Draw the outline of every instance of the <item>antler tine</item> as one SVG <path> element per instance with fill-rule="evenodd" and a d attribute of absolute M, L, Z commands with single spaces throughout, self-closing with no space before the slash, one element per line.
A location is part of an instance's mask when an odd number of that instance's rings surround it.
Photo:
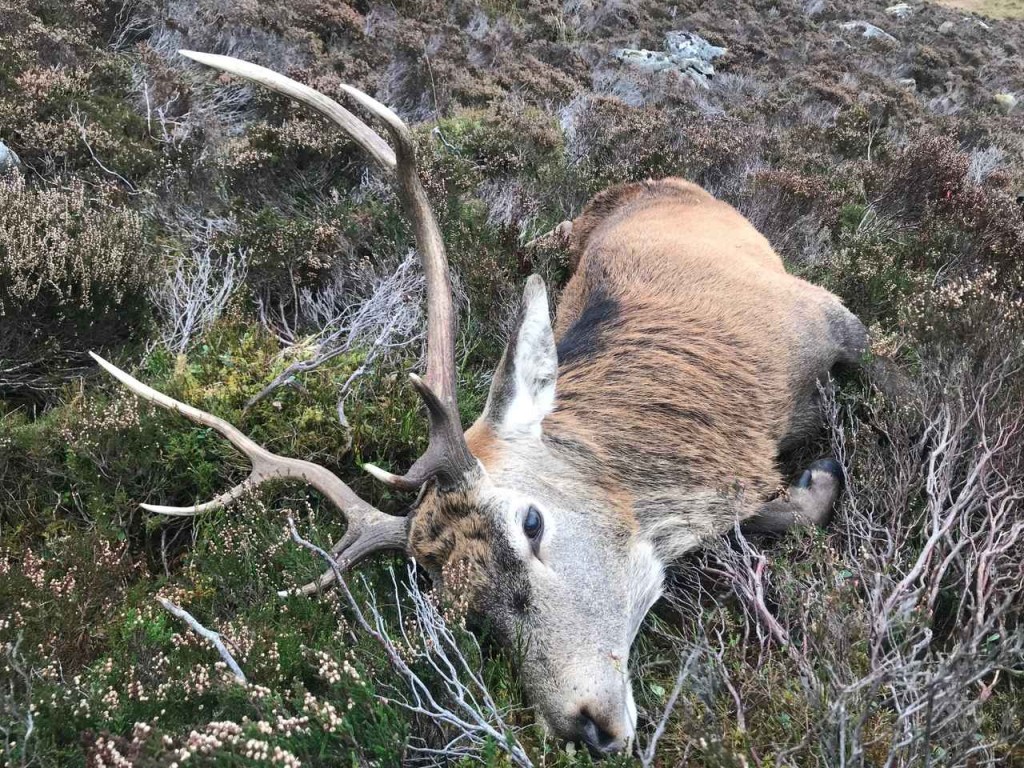
<path fill-rule="evenodd" d="M 373 551 L 374 541 L 365 537 L 361 538 L 351 533 L 351 529 L 332 547 L 331 552 L 342 572 L 346 571 Z M 311 596 L 331 586 L 336 580 L 334 568 L 328 568 L 317 579 L 302 586 L 289 590 L 282 590 L 277 593 L 281 597 L 286 597 L 290 595 Z"/>
<path fill-rule="evenodd" d="M 413 382 L 426 404 L 430 421 L 430 446 L 404 476 L 394 475 L 370 464 L 363 466 L 376 478 L 395 488 L 414 491 L 433 476 L 448 485 L 454 485 L 476 470 L 477 464 L 465 442 L 457 405 L 455 355 L 455 313 L 452 299 L 449 267 L 442 237 L 417 171 L 415 147 L 411 133 L 403 121 L 387 107 L 358 89 L 343 84 L 342 90 L 385 125 L 395 145 L 394 152 L 372 129 L 333 100 L 314 90 L 269 69 L 230 57 L 182 50 L 183 55 L 198 62 L 242 77 L 272 89 L 320 112 L 353 138 L 383 167 L 397 174 L 399 196 L 412 223 L 427 283 L 428 326 L 426 380 Z"/>
<path fill-rule="evenodd" d="M 250 477 L 224 493 L 207 502 L 188 507 L 182 507 L 158 505 L 143 503 L 139 505 L 148 511 L 169 516 L 197 516 L 209 511 L 227 507 L 253 490 L 256 485 Z"/>
<path fill-rule="evenodd" d="M 364 501 L 333 473 L 321 465 L 272 453 L 255 442 L 227 421 L 174 399 L 144 384 L 95 353 L 89 352 L 95 361 L 134 394 L 165 409 L 178 413 L 199 424 L 213 428 L 249 458 L 253 468 L 248 478 L 227 492 L 208 502 L 190 507 L 167 507 L 143 504 L 144 508 L 164 514 L 177 515 L 194 515 L 216 508 L 228 506 L 265 481 L 280 479 L 300 480 L 314 487 L 344 513 L 348 523 L 346 534 L 332 549 L 346 569 L 373 552 L 384 550 L 404 550 L 407 542 L 407 519 L 386 514 Z M 308 594 L 317 588 L 308 584 L 301 593 Z M 323 583 L 328 585 L 333 578 Z"/>
<path fill-rule="evenodd" d="M 305 85 L 264 67 L 232 57 L 179 49 L 179 54 L 204 65 L 244 78 L 286 96 L 319 112 L 337 125 L 363 148 L 383 169 L 394 172 L 396 166 L 396 154 L 381 137 L 361 120 L 331 98 Z"/>
<path fill-rule="evenodd" d="M 410 380 L 420 395 L 428 411 L 430 441 L 427 450 L 403 476 L 395 475 L 372 464 L 364 464 L 363 468 L 380 481 L 394 488 L 410 491 L 416 490 L 433 477 L 437 477 L 444 487 L 456 487 L 467 475 L 475 470 L 476 464 L 466 445 L 457 411 L 446 406 L 430 386 L 415 374 L 409 374 Z"/>

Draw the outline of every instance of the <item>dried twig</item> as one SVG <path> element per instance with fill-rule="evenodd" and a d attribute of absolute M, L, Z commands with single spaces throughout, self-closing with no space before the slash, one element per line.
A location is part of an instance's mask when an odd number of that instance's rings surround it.
<path fill-rule="evenodd" d="M 244 686 L 247 682 L 246 677 L 230 652 L 225 645 L 220 634 L 205 627 L 187 611 L 166 598 L 158 597 L 157 601 L 170 613 L 186 622 L 193 631 L 213 645 L 234 675 L 237 681 Z"/>
<path fill-rule="evenodd" d="M 667 701 L 657 725 L 648 742 L 646 747 L 639 755 L 642 765 L 646 768 L 652 766 L 658 742 L 663 734 L 686 680 L 690 674 L 691 668 L 703 649 L 696 645 L 680 667 L 676 681 Z"/>
<path fill-rule="evenodd" d="M 286 345 L 288 355 L 303 347 L 312 349 L 312 355 L 290 364 L 247 403 L 245 408 L 250 408 L 279 388 L 294 381 L 297 376 L 310 372 L 341 355 L 362 349 L 365 353 L 362 362 L 346 379 L 339 388 L 338 407 L 339 418 L 345 426 L 344 403 L 356 381 L 379 360 L 422 340 L 420 303 L 424 284 L 423 275 L 415 267 L 418 260 L 411 252 L 391 275 L 373 281 L 369 297 L 357 300 L 341 274 L 320 289 L 296 291 L 293 312 L 297 317 L 289 319 L 285 307 L 272 308 L 267 302 L 259 300 L 260 321 Z M 296 326 L 300 324 L 318 329 L 306 338 L 301 337 Z"/>
<path fill-rule="evenodd" d="M 123 183 L 127 188 L 130 194 L 139 194 L 137 188 L 127 179 L 122 175 L 106 166 L 98 157 L 90 144 L 87 133 L 85 120 L 81 113 L 77 108 L 73 108 L 70 113 L 72 119 L 78 129 L 80 137 L 93 160 L 103 172 L 114 177 Z"/>
<path fill-rule="evenodd" d="M 440 700 L 405 660 L 395 640 L 390 635 L 376 602 L 371 600 L 364 608 L 354 597 L 335 558 L 325 550 L 303 538 L 298 532 L 293 518 L 288 516 L 288 526 L 294 541 L 319 557 L 333 573 L 338 586 L 358 624 L 384 651 L 393 670 L 405 681 L 407 692 L 388 699 L 413 714 L 425 716 L 434 722 L 452 729 L 456 735 L 440 748 L 421 746 L 412 748 L 427 760 L 446 763 L 477 754 L 490 741 L 505 752 L 514 765 L 530 768 L 533 764 L 513 732 L 505 722 L 500 708 L 491 696 L 482 679 L 463 654 L 454 635 L 435 606 L 416 586 L 415 565 L 411 563 L 406 595 L 412 600 L 419 628 L 423 633 L 422 651 L 416 656 L 428 665 L 442 683 L 447 701 Z M 399 626 L 403 648 L 412 647 L 414 643 L 400 617 Z M 397 593 L 398 587 L 392 572 L 393 584 Z"/>
<path fill-rule="evenodd" d="M 166 349 L 179 354 L 184 353 L 192 341 L 210 327 L 223 313 L 235 291 L 244 282 L 249 251 L 241 249 L 220 257 L 215 253 L 212 239 L 227 226 L 218 220 L 206 220 L 204 229 L 192 233 L 193 245 L 183 253 L 176 255 L 173 266 L 164 279 L 151 288 L 150 297 L 162 318 L 161 339 Z"/>

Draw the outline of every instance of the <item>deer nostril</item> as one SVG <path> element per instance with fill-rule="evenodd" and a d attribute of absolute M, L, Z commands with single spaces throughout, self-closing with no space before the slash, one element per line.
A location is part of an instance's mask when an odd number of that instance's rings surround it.
<path fill-rule="evenodd" d="M 592 754 L 599 756 L 615 754 L 623 750 L 625 746 L 624 741 L 618 737 L 600 721 L 594 718 L 588 710 L 585 708 L 580 710 L 579 721 L 579 735 Z"/>

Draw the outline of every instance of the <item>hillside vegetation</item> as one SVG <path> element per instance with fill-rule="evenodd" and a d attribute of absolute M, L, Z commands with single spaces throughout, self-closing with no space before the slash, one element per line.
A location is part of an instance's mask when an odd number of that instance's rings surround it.
<path fill-rule="evenodd" d="M 246 476 L 245 459 L 212 432 L 131 398 L 87 357 L 93 349 L 161 391 L 227 419 L 273 451 L 325 464 L 381 509 L 400 513 L 414 501 L 369 482 L 361 463 L 404 469 L 425 445 L 425 421 L 405 375 L 422 361 L 422 281 L 393 188 L 343 136 L 280 97 L 198 67 L 174 53 L 181 48 L 233 55 L 279 70 L 342 101 L 343 82 L 375 95 L 415 127 L 422 170 L 458 278 L 460 390 L 464 424 L 479 414 L 525 276 L 538 271 L 556 296 L 570 275 L 559 243 L 525 246 L 612 183 L 676 174 L 692 179 L 737 207 L 766 235 L 793 271 L 834 291 L 872 330 L 872 350 L 862 372 L 826 387 L 823 439 L 786 465 L 797 473 L 807 458 L 832 453 L 845 464 L 849 481 L 831 527 L 772 539 L 722 538 L 676 568 L 670 596 L 652 611 L 633 654 L 640 729 L 637 754 L 607 764 L 726 766 L 967 766 L 1024 764 L 1024 218 L 1019 195 L 1024 192 L 1024 24 L 913 1 L 897 11 L 871 0 L 637 0 L 232 3 L 220 0 L 0 0 L 0 141 L 20 157 L 0 174 L 0 763 L 11 766 L 187 766 L 469 764 L 589 765 L 587 755 L 544 739 L 516 687 L 516 651 L 467 634 L 459 605 L 438 604 L 424 578 L 385 558 L 358 569 L 347 594 L 277 597 L 320 573 L 323 563 L 291 538 L 289 515 L 304 538 L 325 547 L 345 529 L 339 514 L 308 489 L 282 483 L 199 519 L 151 516 L 139 503 L 189 505 L 218 495 Z M 416 706 L 401 660 L 451 712 L 461 712 L 436 654 L 464 654 L 486 727 L 471 732 Z M 661 52 L 671 31 L 689 31 L 724 49 L 711 75 L 640 67 L 619 49 Z M 222 636 L 247 679 L 242 684 L 212 647 L 156 601 L 171 600 Z"/>
<path fill-rule="evenodd" d="M 1024 3 L 1019 0 L 943 0 L 942 4 L 952 8 L 956 8 L 975 13 L 995 18 L 1019 18 L 1024 16 Z"/>

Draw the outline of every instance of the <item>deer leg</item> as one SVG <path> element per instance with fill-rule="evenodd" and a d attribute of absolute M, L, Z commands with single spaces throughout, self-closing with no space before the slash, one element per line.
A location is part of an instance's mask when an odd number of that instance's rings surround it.
<path fill-rule="evenodd" d="M 754 533 L 783 533 L 795 525 L 815 524 L 822 527 L 828 522 L 834 504 L 842 487 L 843 473 L 841 465 L 833 459 L 823 459 L 815 462 L 805 471 L 797 482 L 789 488 L 786 496 L 764 503 L 755 515 L 742 523 L 742 531 Z"/>
<path fill-rule="evenodd" d="M 869 348 L 870 342 L 867 330 L 860 320 L 836 299 L 832 296 L 833 300 L 825 311 L 831 334 L 837 349 L 835 364 L 843 366 L 854 367 L 861 365 L 864 354 Z"/>

